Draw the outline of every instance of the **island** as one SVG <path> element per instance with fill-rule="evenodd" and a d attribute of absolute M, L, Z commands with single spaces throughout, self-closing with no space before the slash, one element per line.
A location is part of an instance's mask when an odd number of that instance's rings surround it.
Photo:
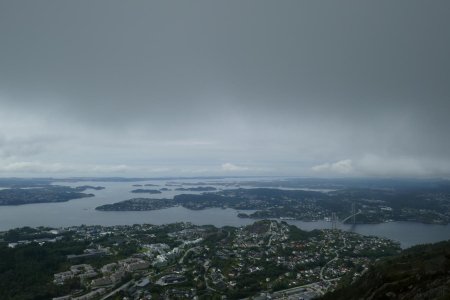
<path fill-rule="evenodd" d="M 94 209 L 101 211 L 142 211 L 157 210 L 172 207 L 177 205 L 173 200 L 169 199 L 160 199 L 138 198 L 131 199 L 112 204 L 108 204 L 97 207 Z"/>
<path fill-rule="evenodd" d="M 160 190 L 148 189 L 134 189 L 136 190 L 132 190 L 131 193 L 141 193 L 156 194 L 160 194 L 161 192 Z"/>
<path fill-rule="evenodd" d="M 82 185 L 84 186 L 79 186 L 75 188 L 76 190 L 80 191 L 84 191 L 88 189 L 98 190 L 102 190 L 106 188 L 105 187 L 99 186 L 94 186 L 86 185 Z"/>
<path fill-rule="evenodd" d="M 253 210 L 249 213 L 240 212 L 238 216 L 242 218 L 263 219 L 268 218 L 293 219 L 307 221 L 325 220 L 332 221 L 340 221 L 346 223 L 379 223 L 393 221 L 411 221 L 438 224 L 448 224 L 450 220 L 450 191 L 445 188 L 394 190 L 390 189 L 350 188 L 325 192 L 268 188 L 231 189 L 214 192 L 198 194 L 182 194 L 174 196 L 173 199 L 158 199 L 167 204 L 161 207 L 166 208 L 179 205 L 192 210 L 199 210 L 216 207 L 223 208 L 232 208 L 238 210 Z M 154 205 L 154 199 L 140 198 L 137 207 L 133 201 L 128 200 L 108 205 L 108 210 L 149 210 L 162 209 Z M 97 209 L 102 210 L 102 206 Z"/>
<path fill-rule="evenodd" d="M 0 205 L 20 205 L 38 203 L 67 202 L 66 201 L 94 196 L 93 194 L 81 193 L 87 188 L 74 188 L 66 186 L 48 185 L 46 186 L 23 188 L 9 188 L 0 190 Z"/>
<path fill-rule="evenodd" d="M 188 191 L 205 192 L 215 191 L 218 190 L 214 187 L 206 186 L 201 186 L 197 187 L 192 187 L 186 188 L 180 187 L 182 188 L 177 188 L 174 190 L 179 191 Z"/>

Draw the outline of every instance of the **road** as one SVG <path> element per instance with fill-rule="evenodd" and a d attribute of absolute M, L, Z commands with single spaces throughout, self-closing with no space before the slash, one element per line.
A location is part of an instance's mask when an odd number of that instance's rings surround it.
<path fill-rule="evenodd" d="M 207 278 L 207 272 L 209 268 L 209 261 L 206 261 L 203 265 L 203 266 L 205 270 L 204 277 L 204 281 L 207 289 L 215 292 L 219 292 L 210 286 L 209 285 Z"/>
<path fill-rule="evenodd" d="M 274 237 L 273 228 L 273 221 L 271 221 L 269 229 L 270 235 L 271 233 L 267 246 L 269 247 L 271 246 L 273 235 Z"/>
<path fill-rule="evenodd" d="M 320 280 L 325 281 L 327 280 L 325 278 L 324 280 L 323 273 L 324 271 L 327 266 L 328 265 L 339 258 L 339 254 L 337 249 L 335 253 L 336 255 L 336 256 L 325 264 L 321 269 L 320 272 Z"/>
<path fill-rule="evenodd" d="M 129 281 L 117 288 L 101 298 L 99 299 L 104 300 L 116 294 L 116 293 L 129 287 L 130 284 L 134 283 L 134 280 L 131 280 Z"/>
<path fill-rule="evenodd" d="M 323 277 L 323 273 L 326 267 L 332 262 L 338 259 L 339 257 L 339 251 L 340 251 L 345 248 L 346 248 L 346 240 L 344 236 L 343 239 L 343 243 L 344 245 L 340 248 L 335 251 L 336 256 L 325 264 L 321 269 L 320 272 L 320 280 L 328 282 L 332 280 L 328 280 Z"/>
<path fill-rule="evenodd" d="M 355 216 L 362 213 L 362 210 L 360 209 L 359 208 L 358 212 L 357 212 L 354 214 L 349 216 L 341 221 L 342 225 L 343 224 L 348 220 L 354 216 Z"/>
<path fill-rule="evenodd" d="M 188 254 L 189 253 L 192 251 L 193 251 L 197 248 L 197 249 L 201 247 L 198 247 L 197 245 L 197 247 L 189 248 L 180 259 L 178 263 L 181 264 L 182 264 L 185 258 Z"/>
<path fill-rule="evenodd" d="M 264 295 L 249 297 L 251 298 L 244 298 L 240 300 L 248 300 L 252 299 L 255 300 L 278 299 L 299 299 L 299 297 L 303 297 L 306 300 L 313 299 L 320 295 L 324 294 L 321 290 L 320 285 L 323 282 L 322 281 L 311 283 L 304 285 L 286 289 L 271 293 L 267 291 L 261 291 Z M 329 281 L 335 281 L 340 278 L 336 278 Z"/>

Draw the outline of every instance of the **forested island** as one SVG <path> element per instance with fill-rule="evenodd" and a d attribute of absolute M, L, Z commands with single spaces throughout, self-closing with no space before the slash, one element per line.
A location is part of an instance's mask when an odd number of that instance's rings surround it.
<path fill-rule="evenodd" d="M 99 186 L 94 186 L 86 185 L 82 185 L 84 186 L 79 186 L 74 188 L 79 191 L 84 191 L 88 189 L 98 190 L 102 190 L 106 188 L 105 187 Z"/>
<path fill-rule="evenodd" d="M 157 210 L 171 207 L 177 205 L 174 201 L 170 199 L 161 199 L 139 198 L 134 198 L 127 200 L 123 201 L 112 204 L 108 204 L 97 207 L 96 206 L 96 210 L 105 211 L 142 211 Z"/>
<path fill-rule="evenodd" d="M 199 187 L 179 188 L 174 189 L 177 191 L 189 191 L 204 192 L 209 192 L 218 190 L 214 187 L 208 186 L 197 186 Z"/>
<path fill-rule="evenodd" d="M 89 197 L 93 197 L 95 195 L 81 192 L 93 187 L 85 187 L 87 186 L 72 188 L 73 187 L 63 186 L 49 185 L 47 186 L 25 188 L 11 188 L 0 190 L 0 205 L 19 205 L 37 203 L 41 203 L 64 202 L 69 200 Z"/>
<path fill-rule="evenodd" d="M 156 194 L 160 194 L 161 192 L 160 190 L 148 189 L 135 189 L 130 192 L 132 193 L 141 193 Z"/>

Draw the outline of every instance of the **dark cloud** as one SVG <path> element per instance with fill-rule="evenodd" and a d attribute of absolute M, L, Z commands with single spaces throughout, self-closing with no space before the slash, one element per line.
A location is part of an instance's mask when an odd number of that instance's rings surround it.
<path fill-rule="evenodd" d="M 213 174 L 236 171 L 240 173 L 310 175 L 336 173 L 350 175 L 403 175 L 449 176 L 450 140 L 448 136 L 450 104 L 450 20 L 450 4 L 446 1 L 379 1 L 373 2 L 337 1 L 244 1 L 155 1 L 149 2 L 93 1 L 3 1 L 0 5 L 0 103 L 4 117 L 0 122 L 1 150 L 4 166 L 22 162 L 34 163 L 33 171 L 46 164 L 83 165 L 91 172 L 100 170 L 139 172 L 158 170 L 162 172 L 201 172 Z M 10 141 L 28 140 L 39 146 L 17 147 L 20 157 L 12 158 Z M 58 167 L 53 169 L 82 173 L 83 168 Z"/>

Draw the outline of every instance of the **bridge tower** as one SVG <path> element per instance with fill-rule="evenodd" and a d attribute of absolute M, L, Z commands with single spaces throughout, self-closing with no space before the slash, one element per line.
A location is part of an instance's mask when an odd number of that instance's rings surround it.
<path fill-rule="evenodd" d="M 335 212 L 333 212 L 332 215 L 331 219 L 332 225 L 332 229 L 335 230 L 337 229 L 337 217 Z"/>
<path fill-rule="evenodd" d="M 354 201 L 352 204 L 352 213 L 351 211 L 352 217 L 352 223 L 355 224 L 356 222 L 356 206 Z"/>

